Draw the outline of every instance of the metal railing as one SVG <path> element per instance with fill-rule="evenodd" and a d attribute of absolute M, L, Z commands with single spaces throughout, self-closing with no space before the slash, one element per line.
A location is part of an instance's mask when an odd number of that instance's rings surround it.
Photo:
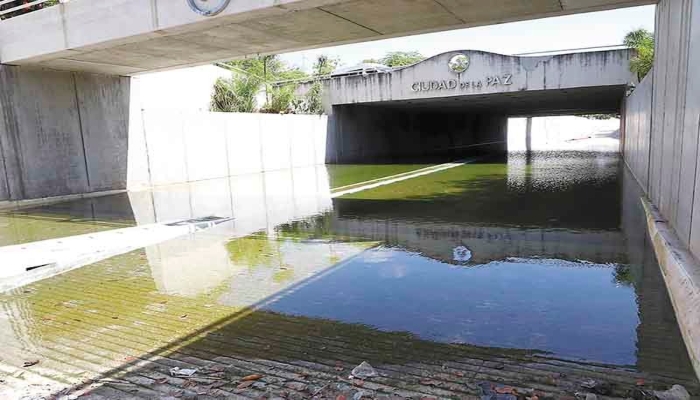
<path fill-rule="evenodd" d="M 25 14 L 62 3 L 68 2 L 68 0 L 0 0 L 0 20 L 3 20 Z"/>

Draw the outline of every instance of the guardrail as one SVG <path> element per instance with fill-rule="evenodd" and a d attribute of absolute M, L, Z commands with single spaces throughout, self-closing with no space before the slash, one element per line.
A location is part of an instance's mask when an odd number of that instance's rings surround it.
<path fill-rule="evenodd" d="M 0 20 L 4 20 L 52 6 L 69 1 L 67 0 L 0 0 Z"/>

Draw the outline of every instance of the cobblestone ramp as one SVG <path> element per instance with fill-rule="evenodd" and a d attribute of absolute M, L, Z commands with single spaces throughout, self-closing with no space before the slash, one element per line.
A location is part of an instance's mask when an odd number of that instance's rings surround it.
<path fill-rule="evenodd" d="M 478 398 L 480 390 L 477 384 L 484 381 L 513 386 L 522 393 L 533 389 L 554 398 L 566 398 L 581 390 L 580 383 L 591 378 L 613 384 L 612 398 L 625 398 L 639 383 L 648 388 L 666 389 L 673 384 L 682 384 L 696 396 L 700 391 L 694 376 L 650 375 L 626 368 L 567 361 L 530 351 L 443 344 L 421 340 L 407 333 L 381 332 L 366 326 L 222 306 L 216 301 L 226 287 L 192 299 L 160 294 L 157 290 L 143 251 L 137 251 L 23 287 L 1 296 L 2 315 L 0 329 L 3 339 L 3 351 L 0 357 L 0 397 L 18 398 L 24 395 L 73 395 L 88 399 L 141 398 L 330 398 L 389 397 L 412 398 Z M 365 360 L 376 368 L 379 376 L 362 380 L 349 378 L 350 370 Z M 173 377 L 170 372 L 173 367 L 197 369 L 192 377 Z M 259 373 L 259 379 L 246 382 L 242 378 Z"/>

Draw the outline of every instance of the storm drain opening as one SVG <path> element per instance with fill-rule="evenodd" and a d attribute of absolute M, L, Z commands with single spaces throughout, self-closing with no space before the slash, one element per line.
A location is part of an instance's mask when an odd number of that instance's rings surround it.
<path fill-rule="evenodd" d="M 204 230 L 223 223 L 233 220 L 233 218 L 231 217 L 205 216 L 207 217 L 196 218 L 164 224 L 167 226 L 171 226 L 175 227 L 182 226 L 190 226 L 195 231 Z"/>

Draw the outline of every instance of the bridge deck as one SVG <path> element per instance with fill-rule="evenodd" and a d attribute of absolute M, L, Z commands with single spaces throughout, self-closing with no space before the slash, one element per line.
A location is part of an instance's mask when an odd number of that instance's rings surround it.
<path fill-rule="evenodd" d="M 0 63 L 37 66 L 65 70 L 97 72 L 124 75 L 210 63 L 214 61 L 254 55 L 275 53 L 458 28 L 655 3 L 653 0 L 594 0 L 518 2 L 503 0 L 487 2 L 444 0 L 384 0 L 266 0 L 234 1 L 220 14 L 214 17 L 203 17 L 190 10 L 185 0 L 113 0 L 107 1 L 73 0 L 66 3 L 9 19 L 0 21 Z"/>

